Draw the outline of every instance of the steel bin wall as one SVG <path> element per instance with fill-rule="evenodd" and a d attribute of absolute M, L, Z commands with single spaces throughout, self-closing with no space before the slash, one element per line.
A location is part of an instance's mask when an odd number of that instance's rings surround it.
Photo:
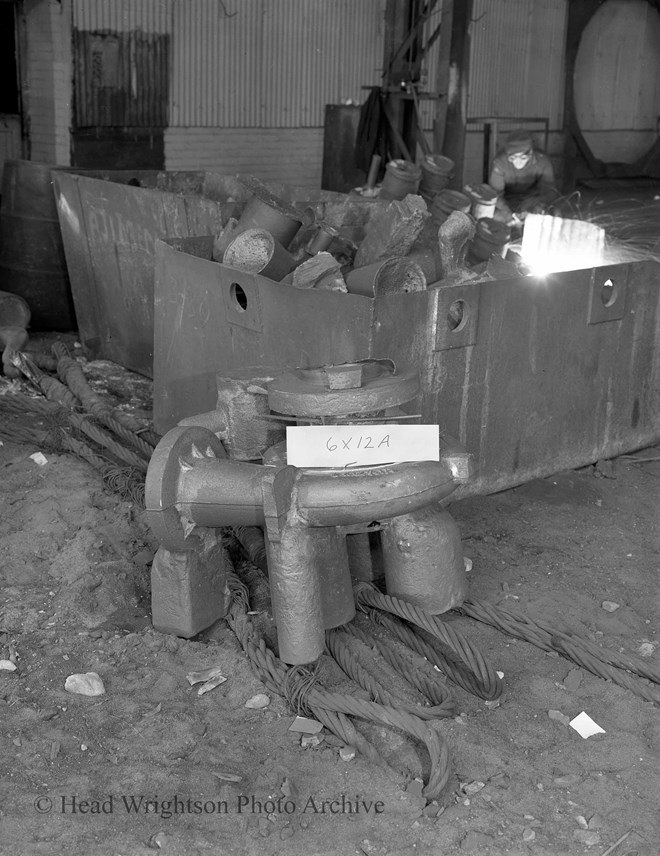
<path fill-rule="evenodd" d="M 654 444 L 660 437 L 660 267 L 656 262 L 644 261 L 553 274 L 543 278 L 526 277 L 437 288 L 420 293 L 386 297 L 375 308 L 373 356 L 414 363 L 420 369 L 422 393 L 420 405 L 423 420 L 456 437 L 473 456 L 476 474 L 469 484 L 457 488 L 456 496 L 489 493 Z M 607 281 L 615 285 L 611 296 Z"/>
<path fill-rule="evenodd" d="M 386 358 L 415 365 L 420 370 L 422 391 L 412 411 L 457 439 L 473 455 L 475 474 L 469 484 L 458 487 L 455 497 L 492 492 L 656 443 L 660 436 L 660 292 L 657 287 L 660 267 L 656 262 L 637 262 L 555 274 L 541 280 L 532 277 L 431 287 L 424 291 L 371 298 L 355 295 L 297 289 L 218 265 L 159 242 L 157 248 L 154 404 L 158 430 L 164 431 L 181 418 L 215 407 L 215 375 L 247 363 L 306 367 L 358 359 Z M 614 283 L 614 294 L 604 286 L 609 279 Z"/>
<path fill-rule="evenodd" d="M 4 166 L 0 215 L 0 287 L 25 299 L 30 308 L 32 329 L 68 331 L 76 329 L 76 319 L 59 224 L 51 174 L 54 166 L 28 161 L 5 161 Z"/>

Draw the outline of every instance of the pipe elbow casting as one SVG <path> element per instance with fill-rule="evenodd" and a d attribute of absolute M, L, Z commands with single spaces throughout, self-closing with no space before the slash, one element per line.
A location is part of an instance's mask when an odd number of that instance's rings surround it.
<path fill-rule="evenodd" d="M 341 527 L 380 525 L 376 528 L 393 528 L 388 540 L 392 544 L 386 570 L 387 582 L 400 594 L 419 595 L 439 613 L 461 601 L 465 590 L 460 539 L 450 525 L 449 515 L 437 507 L 470 472 L 469 456 L 459 446 L 444 444 L 439 461 L 412 462 L 356 468 L 348 470 L 301 468 L 286 465 L 282 458 L 273 466 L 229 459 L 220 439 L 210 429 L 195 425 L 178 426 L 168 432 L 155 449 L 147 473 L 145 497 L 148 522 L 163 547 L 170 551 L 203 550 L 205 538 L 194 531 L 198 526 L 204 530 L 230 526 L 258 526 L 265 529 L 273 615 L 277 628 L 279 652 L 284 662 L 297 665 L 314 661 L 323 650 L 325 629 L 351 621 L 354 611 L 346 539 Z M 413 532 L 420 546 L 400 554 L 399 546 Z M 449 560 L 441 562 L 438 551 L 446 552 Z"/>
<path fill-rule="evenodd" d="M 283 470 L 228 459 L 221 441 L 208 429 L 198 426 L 177 426 L 162 439 L 153 454 L 147 474 L 145 498 L 149 524 L 163 545 L 171 550 L 190 549 L 195 543 L 194 526 L 213 528 L 238 525 L 265 525 L 264 481 Z M 284 468 L 296 472 L 297 489 L 283 505 L 294 502 L 302 525 L 313 527 L 345 526 L 392 518 L 413 512 L 445 499 L 469 473 L 469 456 L 453 447 L 440 460 L 355 468 L 350 470 Z"/>

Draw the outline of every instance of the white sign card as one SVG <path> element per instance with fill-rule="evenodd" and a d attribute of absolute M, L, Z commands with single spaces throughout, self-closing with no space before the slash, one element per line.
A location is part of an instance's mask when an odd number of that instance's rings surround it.
<path fill-rule="evenodd" d="M 362 425 L 336 425 L 286 426 L 287 464 L 303 468 L 340 468 L 415 461 L 439 461 L 439 425 L 366 424 Z"/>

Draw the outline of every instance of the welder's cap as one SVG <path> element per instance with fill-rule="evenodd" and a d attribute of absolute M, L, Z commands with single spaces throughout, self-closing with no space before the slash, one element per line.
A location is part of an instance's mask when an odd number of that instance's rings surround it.
<path fill-rule="evenodd" d="M 506 154 L 514 154 L 522 152 L 529 152 L 533 147 L 533 142 L 531 134 L 523 130 L 517 130 L 508 134 L 506 138 Z"/>

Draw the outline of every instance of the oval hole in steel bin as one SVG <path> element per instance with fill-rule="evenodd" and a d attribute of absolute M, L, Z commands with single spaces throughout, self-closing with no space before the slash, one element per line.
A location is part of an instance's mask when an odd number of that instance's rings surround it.
<path fill-rule="evenodd" d="M 458 299 L 452 302 L 447 313 L 447 323 L 449 330 L 455 333 L 463 329 L 467 323 L 468 313 L 466 305 L 463 300 Z"/>
<path fill-rule="evenodd" d="M 601 301 L 605 307 L 611 307 L 616 302 L 618 295 L 618 290 L 615 284 L 611 279 L 607 279 L 603 284 L 601 288 Z"/>
<path fill-rule="evenodd" d="M 240 312 L 244 312 L 247 310 L 248 302 L 246 293 L 240 284 L 233 282 L 230 287 L 230 292 L 232 303 L 235 309 Z"/>

